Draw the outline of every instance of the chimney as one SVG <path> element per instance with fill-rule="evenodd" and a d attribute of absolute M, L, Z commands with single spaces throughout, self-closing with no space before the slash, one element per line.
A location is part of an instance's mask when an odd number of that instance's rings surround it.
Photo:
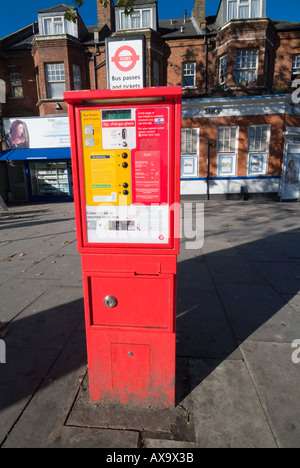
<path fill-rule="evenodd" d="M 205 29 L 206 27 L 206 18 L 205 13 L 206 1 L 204 0 L 194 0 L 194 8 L 192 12 L 192 15 L 201 29 Z"/>
<path fill-rule="evenodd" d="M 112 30 L 116 29 L 115 28 L 115 20 L 114 1 L 112 0 L 108 0 L 108 4 L 107 7 L 103 7 L 98 0 L 94 0 L 97 2 L 97 12 L 98 26 L 100 30 L 104 25 L 106 25 Z"/>

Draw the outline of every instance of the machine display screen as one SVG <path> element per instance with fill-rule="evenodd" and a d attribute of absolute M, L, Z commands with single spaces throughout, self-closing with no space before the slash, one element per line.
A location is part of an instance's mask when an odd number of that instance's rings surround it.
<path fill-rule="evenodd" d="M 118 120 L 129 119 L 129 121 L 132 117 L 132 115 L 131 110 L 123 109 L 125 110 L 120 109 L 118 110 L 103 110 L 102 113 L 102 119 L 105 120 Z"/>

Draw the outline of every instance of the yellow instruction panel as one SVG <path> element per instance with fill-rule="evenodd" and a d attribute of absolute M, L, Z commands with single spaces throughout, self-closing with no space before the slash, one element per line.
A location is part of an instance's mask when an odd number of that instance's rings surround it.
<path fill-rule="evenodd" d="M 130 109 L 113 109 L 109 110 L 81 110 L 82 141 L 85 182 L 86 205 L 91 206 L 98 206 L 102 204 L 117 205 L 131 205 L 132 195 L 131 170 L 131 149 L 135 147 L 136 143 L 136 130 L 134 110 Z"/>

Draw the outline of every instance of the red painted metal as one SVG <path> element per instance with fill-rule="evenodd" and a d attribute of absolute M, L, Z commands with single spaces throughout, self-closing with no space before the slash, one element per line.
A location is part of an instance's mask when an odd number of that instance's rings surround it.
<path fill-rule="evenodd" d="M 109 401 L 142 405 L 156 404 L 173 405 L 175 401 L 176 293 L 177 255 L 179 251 L 180 151 L 181 117 L 181 88 L 164 87 L 114 91 L 109 90 L 68 92 L 63 95 L 69 106 L 74 195 L 78 249 L 82 256 L 82 266 L 89 375 L 90 397 L 92 401 Z M 87 191 L 84 161 L 85 153 L 81 116 L 96 111 L 121 110 L 133 108 L 137 123 L 123 122 L 124 127 L 134 126 L 136 131 L 136 146 L 130 151 L 131 164 L 132 204 L 142 204 L 151 208 L 154 204 L 168 206 L 168 210 L 163 212 L 168 218 L 169 227 L 167 240 L 163 235 L 160 240 L 142 242 L 134 241 L 89 240 L 90 226 L 87 217 Z M 116 298 L 116 304 L 110 309 L 104 301 L 107 295 Z M 153 115 L 155 125 L 149 124 L 146 115 Z M 114 123 L 102 123 L 102 127 L 113 127 Z M 142 126 L 145 119 L 149 127 Z"/>

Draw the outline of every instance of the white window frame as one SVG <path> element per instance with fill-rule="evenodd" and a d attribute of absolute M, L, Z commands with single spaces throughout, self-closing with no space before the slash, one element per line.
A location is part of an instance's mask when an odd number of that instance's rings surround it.
<path fill-rule="evenodd" d="M 239 133 L 239 126 L 225 126 L 223 127 L 218 127 L 217 146 L 217 173 L 218 177 L 231 177 L 236 176 L 237 170 L 238 141 Z M 226 131 L 229 138 L 223 138 L 222 146 L 220 136 L 221 132 L 224 132 L 224 136 L 226 137 Z M 235 135 L 231 139 L 233 130 L 235 131 Z M 234 148 L 232 148 L 232 141 L 234 144 Z M 230 165 L 226 169 L 225 165 Z"/>
<path fill-rule="evenodd" d="M 125 15 L 125 11 L 120 9 L 119 14 L 119 18 L 120 30 L 138 29 L 153 28 L 153 10 L 149 8 L 150 9 L 135 9 L 134 10 L 131 15 Z M 150 13 L 150 24 L 146 25 L 143 25 L 143 12 L 145 12 L 146 11 Z M 139 17 L 140 21 L 140 26 L 136 27 L 133 27 L 133 17 Z M 126 26 L 126 22 L 128 22 L 127 24 Z"/>
<path fill-rule="evenodd" d="M 196 89 L 196 78 L 197 66 L 196 62 L 184 62 L 182 65 L 182 85 L 183 89 Z M 184 82 L 185 78 L 191 78 L 189 77 L 193 77 L 193 84 L 185 85 Z"/>
<path fill-rule="evenodd" d="M 222 56 L 219 59 L 219 83 L 220 85 L 224 85 L 226 84 L 227 76 L 227 54 Z"/>
<path fill-rule="evenodd" d="M 292 61 L 292 79 L 296 79 L 300 74 L 300 54 L 297 54 L 293 56 Z"/>
<path fill-rule="evenodd" d="M 251 49 L 242 49 L 236 51 L 236 56 L 235 79 L 235 83 L 240 84 L 244 82 L 256 84 L 258 75 L 258 66 L 259 50 L 255 48 Z M 253 71 L 254 77 L 250 82 L 245 79 L 238 78 L 238 75 L 242 76 L 243 73 L 248 73 Z M 250 54 L 243 59 L 242 55 L 239 59 L 239 54 Z M 246 66 L 242 63 L 246 61 Z M 254 63 L 254 57 L 255 59 L 255 66 Z M 254 56 L 255 53 L 255 58 Z"/>
<path fill-rule="evenodd" d="M 65 34 L 65 20 L 63 16 L 62 16 L 56 15 L 58 16 L 54 16 L 44 17 L 42 19 L 43 29 L 43 33 L 44 35 L 48 35 Z M 55 22 L 63 24 L 62 25 L 62 31 L 59 33 L 55 33 L 54 30 L 54 26 Z M 51 21 L 51 28 L 50 26 L 51 31 L 50 33 L 46 33 L 45 20 Z"/>
<path fill-rule="evenodd" d="M 266 124 L 262 125 L 255 125 L 249 126 L 248 131 L 248 147 L 247 170 L 247 176 L 262 175 L 266 175 L 268 170 L 269 152 L 270 143 L 271 125 Z M 266 137 L 263 140 L 262 133 L 264 129 Z M 254 131 L 254 140 L 251 136 L 251 132 L 253 134 Z M 251 142 L 252 139 L 254 142 L 254 148 Z"/>
<path fill-rule="evenodd" d="M 60 62 L 56 63 L 46 63 L 45 65 L 45 69 L 47 89 L 47 95 L 48 99 L 58 99 L 63 97 L 63 92 L 65 91 L 66 87 L 65 67 L 63 62 Z M 55 84 L 57 83 L 64 83 L 64 89 L 61 93 L 57 93 L 57 95 L 54 95 L 53 92 L 56 89 L 51 86 L 51 84 Z M 62 72 L 63 69 L 63 74 Z"/>
<path fill-rule="evenodd" d="M 181 133 L 182 136 L 181 141 L 181 178 L 197 178 L 199 173 L 199 152 L 200 144 L 199 146 L 200 138 L 200 128 L 194 127 L 187 128 L 182 128 Z M 190 141 L 190 147 L 188 147 L 187 142 Z M 189 137 L 192 140 L 188 140 Z"/>
<path fill-rule="evenodd" d="M 11 93 L 12 97 L 16 98 L 20 98 L 24 97 L 23 92 L 23 90 L 22 77 L 20 73 L 10 73 L 10 79 Z M 18 87 L 20 89 L 20 93 L 16 91 Z"/>
<path fill-rule="evenodd" d="M 227 21 L 231 21 L 233 19 L 248 19 L 258 17 L 262 17 L 263 11 L 263 5 L 262 0 L 260 0 L 259 13 L 259 15 L 254 15 L 253 8 L 253 0 L 227 0 Z M 229 14 L 230 12 L 230 3 L 235 3 L 236 5 L 236 14 L 235 16 L 231 18 Z M 241 9 L 244 7 L 248 7 L 248 16 L 245 18 L 240 15 Z"/>

